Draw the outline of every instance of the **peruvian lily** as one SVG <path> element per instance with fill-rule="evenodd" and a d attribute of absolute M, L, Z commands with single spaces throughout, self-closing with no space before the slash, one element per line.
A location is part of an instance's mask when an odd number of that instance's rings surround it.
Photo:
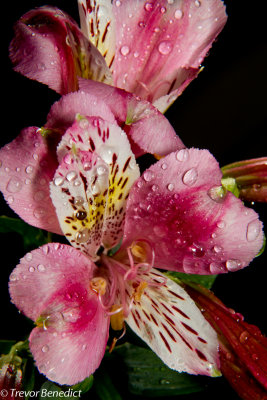
<path fill-rule="evenodd" d="M 243 316 L 226 307 L 213 293 L 199 285 L 190 283 L 189 285 L 185 285 L 186 290 L 194 300 L 201 310 L 205 317 L 217 332 L 220 345 L 220 353 L 221 371 L 242 399 L 247 400 L 267 400 L 267 340 L 256 326 L 246 323 Z"/>
<path fill-rule="evenodd" d="M 141 177 L 126 134 L 117 124 L 96 116 L 83 117 L 79 114 L 62 137 L 57 147 L 57 160 L 49 149 L 49 144 L 53 138 L 44 139 L 37 128 L 30 128 L 1 150 L 1 184 L 4 195 L 19 215 L 38 227 L 64 234 L 72 246 L 61 244 L 49 244 L 26 255 L 10 276 L 10 291 L 12 300 L 22 312 L 35 321 L 36 325 L 29 339 L 30 347 L 39 370 L 49 378 L 63 384 L 72 384 L 85 378 L 97 368 L 103 356 L 107 342 L 109 323 L 114 330 L 124 329 L 124 320 L 171 369 L 197 374 L 216 375 L 218 366 L 217 337 L 185 291 L 155 268 L 203 274 L 222 273 L 243 268 L 252 260 L 261 248 L 263 240 L 262 226 L 255 211 L 247 208 L 231 193 L 221 187 L 221 172 L 218 164 L 207 150 L 183 149 L 173 152 L 146 170 Z M 60 108 L 67 98 L 80 95 L 73 92 L 55 106 Z"/>
<path fill-rule="evenodd" d="M 132 0 L 105 1 L 97 0 L 78 0 L 81 24 L 81 29 L 67 14 L 56 8 L 46 6 L 29 11 L 15 25 L 15 36 L 10 47 L 10 54 L 15 70 L 30 78 L 44 83 L 61 94 L 65 94 L 78 89 L 78 77 L 96 80 L 110 84 L 136 94 L 142 98 L 155 104 L 160 111 L 165 111 L 199 73 L 200 65 L 215 39 L 222 29 L 226 21 L 225 8 L 221 0 L 183 0 L 179 1 L 155 0 L 146 1 Z"/>
<path fill-rule="evenodd" d="M 263 157 L 261 158 L 253 159 L 242 161 L 236 162 L 225 166 L 221 169 L 225 178 L 230 178 L 234 179 L 239 190 L 239 196 L 244 200 L 250 201 L 267 202 L 267 157 Z"/>

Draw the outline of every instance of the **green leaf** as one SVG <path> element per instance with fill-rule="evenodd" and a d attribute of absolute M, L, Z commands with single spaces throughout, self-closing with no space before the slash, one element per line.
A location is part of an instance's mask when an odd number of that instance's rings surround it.
<path fill-rule="evenodd" d="M 75 391 L 70 386 L 67 390 L 65 387 L 61 387 L 52 382 L 48 381 L 46 381 L 41 387 L 40 391 L 39 392 L 39 399 L 44 399 L 57 400 L 59 399 L 77 400 L 80 398 L 81 392 Z"/>
<path fill-rule="evenodd" d="M 35 369 L 33 359 L 23 359 L 23 376 L 22 385 L 25 397 L 25 400 L 28 400 L 30 397 L 31 399 L 30 392 L 34 390 L 35 378 Z"/>
<path fill-rule="evenodd" d="M 211 288 L 214 283 L 217 276 L 218 275 L 205 275 L 189 274 L 177 272 L 170 271 L 170 272 L 165 273 L 165 275 L 179 284 L 180 281 L 191 282 L 197 283 L 209 289 Z"/>
<path fill-rule="evenodd" d="M 112 381 L 110 377 L 102 365 L 101 368 L 95 373 L 94 378 L 94 389 L 100 400 L 122 400 L 122 398 L 118 392 Z"/>
<path fill-rule="evenodd" d="M 179 395 L 197 392 L 204 390 L 203 377 L 198 377 L 183 373 L 179 373 L 170 369 L 149 349 L 143 348 L 127 343 L 114 349 L 114 353 L 120 356 L 125 364 L 129 391 L 134 394 L 152 397 L 158 397 Z M 103 398 L 100 400 L 109 400 L 109 398 Z"/>
<path fill-rule="evenodd" d="M 47 238 L 42 230 L 31 226 L 26 223 L 22 220 L 17 218 L 12 218 L 2 215 L 0 218 L 0 233 L 15 232 L 21 235 L 24 244 L 25 250 L 30 250 L 40 246 L 48 242 Z"/>
<path fill-rule="evenodd" d="M 92 385 L 93 385 L 94 379 L 93 375 L 92 375 L 88 377 L 81 382 L 75 385 L 71 386 L 71 388 L 75 391 L 81 391 L 82 395 L 83 394 L 87 392 L 91 389 Z"/>

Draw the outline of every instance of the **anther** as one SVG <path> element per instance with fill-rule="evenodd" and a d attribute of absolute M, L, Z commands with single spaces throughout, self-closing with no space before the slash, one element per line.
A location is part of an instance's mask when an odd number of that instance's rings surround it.
<path fill-rule="evenodd" d="M 102 296 L 103 295 L 105 294 L 107 285 L 107 281 L 104 278 L 100 277 L 96 277 L 92 279 L 91 278 L 90 285 L 91 289 L 98 294 Z"/>

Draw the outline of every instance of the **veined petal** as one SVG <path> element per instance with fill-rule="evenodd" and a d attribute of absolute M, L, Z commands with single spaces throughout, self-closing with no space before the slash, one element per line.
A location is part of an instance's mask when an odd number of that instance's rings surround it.
<path fill-rule="evenodd" d="M 189 273 L 214 274 L 237 270 L 246 266 L 258 253 L 262 246 L 263 240 L 262 224 L 258 219 L 258 215 L 251 209 L 244 207 L 243 203 L 232 194 L 221 187 L 221 179 L 222 175 L 217 162 L 207 150 L 183 149 L 162 159 L 147 170 L 135 184 L 130 193 L 127 205 L 124 239 L 122 247 L 129 246 L 135 240 L 141 240 L 145 237 L 154 246 L 156 267 Z"/>
<path fill-rule="evenodd" d="M 94 44 L 104 57 L 108 66 L 112 68 L 112 64 L 114 60 L 116 43 L 115 32 L 115 22 L 113 12 L 112 2 L 104 0 L 78 0 L 81 28 L 86 37 Z"/>
<path fill-rule="evenodd" d="M 61 94 L 65 94 L 78 89 L 78 76 L 110 83 L 112 82 L 110 73 L 103 57 L 93 45 L 85 37 L 74 20 L 69 16 L 58 9 L 53 7 L 44 6 L 30 11 L 20 18 L 15 27 L 15 36 L 10 45 L 10 57 L 16 71 L 32 79 L 34 79 L 46 84 L 51 88 Z"/>
<path fill-rule="evenodd" d="M 118 244 L 123 231 L 126 203 L 130 188 L 139 175 L 139 169 L 137 165 L 125 133 L 117 125 L 113 125 L 99 118 L 91 117 L 78 117 L 77 121 L 67 131 L 58 147 L 59 167 L 56 172 L 51 188 L 51 195 L 63 232 L 73 245 L 92 257 L 96 257 L 97 251 L 102 244 L 105 248 L 111 248 Z"/>
<path fill-rule="evenodd" d="M 145 153 L 157 154 L 161 156 L 167 155 L 171 152 L 185 147 L 167 119 L 154 107 L 149 102 L 142 100 L 134 95 L 117 88 L 112 87 L 101 83 L 80 79 L 79 84 L 80 89 L 93 95 L 101 99 L 112 111 L 119 125 L 125 130 L 132 145 L 132 149 L 137 157 Z"/>
<path fill-rule="evenodd" d="M 31 127 L 22 131 L 15 140 L 3 147 L 0 151 L 0 188 L 6 200 L 11 208 L 22 218 L 27 222 L 32 225 L 55 233 L 62 234 L 57 218 L 54 207 L 50 198 L 49 183 L 53 177 L 57 166 L 56 154 L 49 150 L 46 142 L 39 132 L 39 128 Z"/>
<path fill-rule="evenodd" d="M 80 252 L 69 246 L 53 243 L 44 246 L 27 254 L 13 272 L 10 277 L 10 293 L 13 301 L 27 316 L 36 321 L 37 326 L 32 332 L 29 339 L 31 351 L 40 372 L 46 375 L 48 379 L 64 384 L 71 385 L 84 379 L 92 373 L 99 365 L 104 353 L 108 335 L 109 318 L 105 314 L 99 303 L 97 295 L 90 289 L 90 281 L 96 269 L 95 265 L 85 256 Z"/>
<path fill-rule="evenodd" d="M 218 0 L 211 1 L 205 0 L 200 1 L 188 0 L 182 0 L 171 2 L 165 0 L 155 1 L 122 0 L 113 4 L 116 26 L 116 51 L 113 69 L 114 85 L 125 89 L 153 102 L 159 98 L 179 88 L 184 82 L 189 81 L 188 77 L 192 75 L 190 69 L 197 69 L 210 48 L 212 43 L 223 27 L 226 21 L 225 9 L 222 1 Z"/>
<path fill-rule="evenodd" d="M 213 376 L 217 374 L 219 360 L 217 335 L 204 318 L 199 310 L 193 301 L 181 287 L 171 280 L 166 278 L 156 270 L 152 269 L 150 273 L 144 274 L 139 278 L 151 282 L 156 286 L 148 285 L 141 296 L 133 301 L 132 307 L 126 321 L 130 326 L 152 349 L 162 360 L 167 366 L 180 372 L 184 371 L 193 374 L 200 374 Z M 133 295 L 134 291 L 133 287 L 129 287 L 129 296 Z"/>

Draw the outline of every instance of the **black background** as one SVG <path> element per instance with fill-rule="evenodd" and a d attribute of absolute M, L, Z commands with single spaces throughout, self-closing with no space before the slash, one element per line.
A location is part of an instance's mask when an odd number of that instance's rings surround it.
<path fill-rule="evenodd" d="M 204 62 L 204 71 L 190 85 L 170 109 L 166 115 L 187 147 L 208 148 L 218 160 L 221 166 L 234 161 L 267 155 L 266 124 L 267 109 L 266 104 L 267 83 L 266 70 L 267 57 L 265 13 L 249 1 L 243 0 L 229 0 L 225 2 L 229 19 L 226 26 L 213 46 Z M 46 4 L 55 5 L 69 13 L 78 21 L 78 12 L 75 0 L 32 1 L 31 0 L 5 2 L 1 4 L 2 54 L 1 94 L 2 100 L 1 133 L 0 138 L 1 146 L 16 137 L 22 128 L 35 125 L 40 127 L 44 124 L 51 105 L 58 99 L 58 95 L 44 85 L 32 81 L 12 71 L 12 67 L 8 57 L 8 46 L 13 35 L 12 27 L 15 21 L 29 9 Z M 245 316 L 246 321 L 258 325 L 266 334 L 266 280 L 267 256 L 264 254 L 252 262 L 250 266 L 241 271 L 219 277 L 213 288 L 215 293 L 227 305 Z M 24 254 L 21 239 L 13 234 L 1 234 L 1 317 L 1 339 L 14 339 L 19 340 L 28 333 L 31 326 L 10 302 L 7 288 L 8 277 L 12 269 Z M 201 399 L 210 400 L 222 396 L 234 400 L 239 398 L 223 378 L 210 379 L 208 389 L 202 394 L 179 396 L 185 400 Z M 261 219 L 266 221 L 266 204 L 247 205 L 259 212 Z M 13 215 L 1 198 L 1 214 Z"/>

